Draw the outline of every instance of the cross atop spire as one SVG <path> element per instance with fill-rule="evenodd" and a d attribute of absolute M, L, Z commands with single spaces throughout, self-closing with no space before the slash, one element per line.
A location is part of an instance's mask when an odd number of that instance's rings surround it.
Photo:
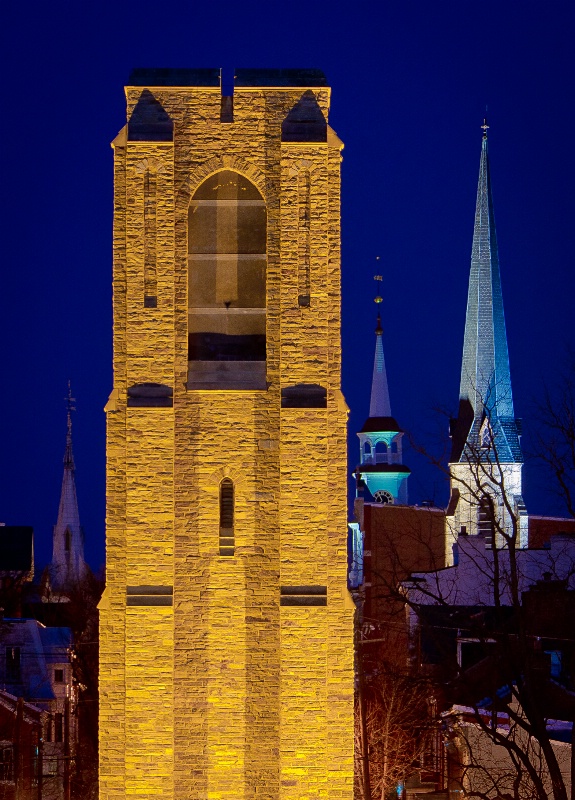
<path fill-rule="evenodd" d="M 481 448 L 480 433 L 483 422 L 487 418 L 493 431 L 493 442 L 501 462 L 509 463 L 522 461 L 517 428 L 514 417 L 508 350 L 503 305 L 497 241 L 493 208 L 487 137 L 487 120 L 481 125 L 483 133 L 475 217 L 459 397 L 459 412 L 453 439 L 452 462 L 467 459 L 465 445 Z"/>
<path fill-rule="evenodd" d="M 64 468 L 73 470 L 75 469 L 72 445 L 72 412 L 76 412 L 75 403 L 76 401 L 71 392 L 71 384 L 68 380 L 68 394 L 65 400 L 67 408 L 67 429 L 66 446 L 64 460 Z"/>

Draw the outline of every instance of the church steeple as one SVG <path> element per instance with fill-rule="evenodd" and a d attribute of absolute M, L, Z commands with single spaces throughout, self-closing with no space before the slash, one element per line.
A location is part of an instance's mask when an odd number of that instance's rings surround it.
<path fill-rule="evenodd" d="M 375 353 L 369 415 L 371 417 L 391 417 L 391 411 L 388 385 L 383 347 L 383 331 L 379 312 L 377 317 Z"/>
<path fill-rule="evenodd" d="M 517 425 L 514 414 L 507 340 L 504 315 L 497 240 L 494 216 L 488 151 L 487 122 L 484 123 L 474 228 L 460 386 L 458 419 L 454 428 L 453 445 L 451 462 L 464 461 L 483 449 L 486 441 L 486 426 L 490 426 L 489 435 L 497 451 L 498 460 L 503 463 L 521 463 L 522 458 Z"/>
<path fill-rule="evenodd" d="M 53 555 L 49 570 L 50 576 L 50 584 L 52 591 L 63 594 L 83 579 L 87 569 L 84 559 L 84 536 L 80 521 L 75 480 L 75 467 L 72 442 L 72 413 L 75 409 L 75 401 L 71 393 L 70 383 L 68 383 L 67 412 L 67 429 L 63 476 L 57 521 L 53 531 Z"/>
<path fill-rule="evenodd" d="M 407 479 L 411 471 L 402 464 L 402 438 L 404 434 L 391 414 L 391 409 L 383 346 L 383 329 L 381 323 L 381 316 L 378 310 L 377 318 L 375 352 L 371 391 L 369 416 L 358 435 L 360 442 L 360 464 L 358 471 L 361 480 L 375 502 L 407 504 Z M 383 299 L 378 290 L 375 301 L 379 309 Z M 375 279 L 379 286 L 383 278 L 378 274 Z"/>
<path fill-rule="evenodd" d="M 458 417 L 451 424 L 452 448 L 450 461 L 451 493 L 448 517 L 453 516 L 452 526 L 454 534 L 464 532 L 468 534 L 483 533 L 492 539 L 497 526 L 509 534 L 513 529 L 512 520 L 504 516 L 495 520 L 487 519 L 485 510 L 494 504 L 477 498 L 484 493 L 505 494 L 515 513 L 519 530 L 518 545 L 525 546 L 527 541 L 527 516 L 522 496 L 522 453 L 520 443 L 520 421 L 515 419 L 514 413 L 497 241 L 493 207 L 487 135 L 488 125 L 484 120 L 474 226 L 460 385 Z M 495 509 L 503 505 L 500 496 L 495 498 Z M 478 469 L 479 464 L 494 466 Z"/>

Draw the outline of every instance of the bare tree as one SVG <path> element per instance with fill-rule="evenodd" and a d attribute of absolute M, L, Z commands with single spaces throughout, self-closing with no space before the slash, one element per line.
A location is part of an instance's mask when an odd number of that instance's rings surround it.
<path fill-rule="evenodd" d="M 448 697 L 463 699 L 463 713 L 452 716 L 450 728 L 464 744 L 459 784 L 469 797 L 494 798 L 504 794 L 517 800 L 527 798 L 567 800 L 565 764 L 561 762 L 548 727 L 548 718 L 561 714 L 573 720 L 572 676 L 551 676 L 540 643 L 554 639 L 539 611 L 549 597 L 541 598 L 542 603 L 526 602 L 526 594 L 543 576 L 558 579 L 553 588 L 560 593 L 566 613 L 574 608 L 567 589 L 574 572 L 574 548 L 563 544 L 545 553 L 531 552 L 526 548 L 525 531 L 526 518 L 510 480 L 510 467 L 500 461 L 487 414 L 487 434 L 478 446 L 466 443 L 464 469 L 452 469 L 451 480 L 460 502 L 467 502 L 478 518 L 477 536 L 460 535 L 455 543 L 460 563 L 440 572 L 419 575 L 407 598 L 416 617 L 428 616 L 426 636 L 446 641 L 445 630 L 456 611 L 457 635 L 466 638 L 483 656 L 470 667 L 460 659 L 442 657 Z M 573 619 L 562 632 L 567 638 L 567 651 L 574 650 Z M 444 611 L 430 618 L 429 608 Z M 488 748 L 488 755 L 479 751 Z"/>
<path fill-rule="evenodd" d="M 538 423 L 537 430 L 534 436 L 533 456 L 545 465 L 551 478 L 548 484 L 550 490 L 564 505 L 569 515 L 575 518 L 575 356 L 571 353 L 569 364 L 554 390 L 545 387 L 542 400 L 535 404 L 535 417 Z"/>
<path fill-rule="evenodd" d="M 397 791 L 414 768 L 414 763 L 421 758 L 426 736 L 430 729 L 429 703 L 430 693 L 429 682 L 404 671 L 400 672 L 390 663 L 381 663 L 376 675 L 371 676 L 366 688 L 366 723 L 369 754 L 371 793 L 372 800 L 385 800 L 397 796 Z"/>

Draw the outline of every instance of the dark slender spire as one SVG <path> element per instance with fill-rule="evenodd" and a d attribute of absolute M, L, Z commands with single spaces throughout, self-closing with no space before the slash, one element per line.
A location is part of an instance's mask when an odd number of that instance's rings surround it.
<path fill-rule="evenodd" d="M 62 485 L 57 520 L 53 533 L 53 554 L 50 566 L 51 586 L 52 590 L 57 592 L 66 590 L 78 583 L 85 576 L 86 568 L 84 560 L 84 537 L 80 521 L 75 480 L 75 467 L 72 443 L 72 413 L 75 409 L 75 400 L 71 392 L 70 382 L 68 382 L 68 395 L 66 399 L 67 413 L 67 428 Z"/>
<path fill-rule="evenodd" d="M 508 351 L 503 305 L 497 240 L 494 216 L 488 151 L 487 124 L 484 120 L 472 250 L 459 399 L 459 413 L 453 443 L 452 462 L 467 459 L 464 450 L 466 441 L 471 447 L 481 447 L 485 419 L 491 427 L 491 436 L 497 448 L 499 460 L 505 462 L 522 461 L 514 414 Z"/>

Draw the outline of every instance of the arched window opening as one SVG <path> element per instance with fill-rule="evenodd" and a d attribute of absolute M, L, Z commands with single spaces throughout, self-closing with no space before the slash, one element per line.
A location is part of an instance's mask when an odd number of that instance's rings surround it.
<path fill-rule="evenodd" d="M 227 478 L 222 480 L 220 487 L 220 503 L 219 512 L 220 516 L 219 529 L 219 551 L 221 556 L 233 556 L 235 549 L 234 522 L 234 489 L 233 482 Z"/>
<path fill-rule="evenodd" d="M 188 232 L 189 302 L 188 357 L 190 362 L 266 361 L 266 205 L 259 191 L 246 177 L 226 169 L 213 175 L 203 182 L 193 196 L 189 210 Z"/>
<path fill-rule="evenodd" d="M 367 457 L 368 456 L 371 454 L 371 445 L 370 443 L 366 441 L 364 444 L 364 453 Z"/>
<path fill-rule="evenodd" d="M 393 454 L 397 454 L 398 452 L 398 446 L 396 441 L 393 441 L 391 444 L 391 453 Z"/>
<path fill-rule="evenodd" d="M 486 495 L 480 500 L 478 511 L 478 534 L 484 537 L 485 541 L 487 547 L 492 547 L 494 543 L 494 507 L 492 498 Z"/>
<path fill-rule="evenodd" d="M 66 552 L 70 552 L 71 546 L 71 537 L 70 530 L 66 527 L 65 534 L 65 550 Z"/>
<path fill-rule="evenodd" d="M 381 441 L 376 443 L 375 449 L 376 463 L 386 463 L 388 459 L 387 454 L 387 444 Z"/>

